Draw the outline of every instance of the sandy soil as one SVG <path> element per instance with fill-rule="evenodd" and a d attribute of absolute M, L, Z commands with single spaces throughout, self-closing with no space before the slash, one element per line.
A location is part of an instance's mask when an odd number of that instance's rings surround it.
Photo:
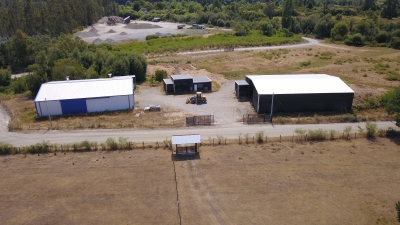
<path fill-rule="evenodd" d="M 85 41 L 89 43 L 93 43 L 97 44 L 104 43 L 111 43 L 111 44 L 129 40 L 134 40 L 145 41 L 146 36 L 154 34 L 161 36 L 169 36 L 173 34 L 203 34 L 207 31 L 196 29 L 186 29 L 191 26 L 187 26 L 183 29 L 177 29 L 178 23 L 161 22 L 139 21 L 131 21 L 131 23 L 127 25 L 122 23 L 118 23 L 113 26 L 109 26 L 105 23 L 98 23 L 74 34 L 76 36 L 81 38 Z"/>
<path fill-rule="evenodd" d="M 346 141 L 329 141 L 318 143 L 308 143 L 276 142 L 258 145 L 201 146 L 199 159 L 176 161 L 176 171 L 182 224 L 298 224 L 397 224 L 395 204 L 399 199 L 400 173 L 398 161 L 400 155 L 399 140 L 379 139 L 372 141 L 361 139 Z M 169 151 L 161 149 L 148 149 L 118 152 L 98 152 L 37 155 L 22 155 L 0 156 L 0 187 L 1 191 L 0 196 L 0 220 L 4 224 L 179 224 L 173 167 Z"/>

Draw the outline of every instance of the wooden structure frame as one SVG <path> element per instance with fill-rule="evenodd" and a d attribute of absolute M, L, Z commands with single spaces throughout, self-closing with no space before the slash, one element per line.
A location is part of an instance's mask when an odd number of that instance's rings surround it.
<path fill-rule="evenodd" d="M 193 134 L 189 135 L 173 135 L 171 139 L 172 146 L 173 145 L 175 145 L 175 151 L 176 155 L 197 155 L 198 151 L 198 144 L 201 143 L 200 136 L 199 134 Z"/>

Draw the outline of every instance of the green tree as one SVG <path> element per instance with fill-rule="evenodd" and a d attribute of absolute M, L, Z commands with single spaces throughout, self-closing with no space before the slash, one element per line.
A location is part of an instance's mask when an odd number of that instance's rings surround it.
<path fill-rule="evenodd" d="M 239 23 L 238 22 L 235 26 L 234 31 L 235 29 L 235 35 L 238 36 L 245 36 L 249 35 L 250 31 L 250 29 L 247 25 L 243 25 Z"/>
<path fill-rule="evenodd" d="M 345 40 L 345 42 L 347 45 L 358 46 L 363 46 L 365 45 L 364 41 L 364 37 L 359 33 L 352 35 Z"/>
<path fill-rule="evenodd" d="M 349 31 L 349 29 L 347 23 L 343 22 L 338 22 L 340 23 L 336 23 L 331 31 L 331 36 L 332 40 L 337 41 L 341 41 L 345 40 L 347 35 Z"/>
<path fill-rule="evenodd" d="M 264 21 L 260 21 L 258 26 L 259 26 L 260 31 L 263 35 L 270 36 L 274 35 L 274 29 L 272 25 L 269 21 L 263 20 Z"/>
<path fill-rule="evenodd" d="M 155 75 L 155 80 L 159 82 L 163 81 L 163 79 L 167 78 L 167 71 L 163 70 L 156 70 Z"/>
<path fill-rule="evenodd" d="M 374 10 L 376 9 L 375 0 L 364 0 L 363 2 L 362 9 L 365 11 L 370 10 Z"/>
<path fill-rule="evenodd" d="M 385 1 L 382 8 L 381 15 L 382 18 L 386 18 L 390 19 L 395 18 L 398 16 L 397 11 L 397 9 L 399 5 L 399 1 L 397 0 L 385 0 Z"/>
<path fill-rule="evenodd" d="M 400 86 L 391 91 L 389 95 L 388 97 L 387 95 L 387 102 L 385 108 L 385 110 L 391 115 L 395 115 L 396 125 L 400 127 Z"/>
<path fill-rule="evenodd" d="M 66 80 L 67 75 L 68 76 L 70 80 L 86 79 L 86 74 L 84 69 L 82 65 L 80 65 L 76 60 L 69 58 L 65 58 L 67 59 L 61 59 L 56 61 L 54 66 L 52 70 L 52 80 L 55 81 Z"/>
<path fill-rule="evenodd" d="M 26 59 L 28 51 L 27 52 L 28 44 L 28 38 L 27 36 L 22 30 L 18 29 L 13 36 L 11 42 L 13 54 L 12 56 L 13 62 L 12 67 L 12 71 L 19 71 L 25 68 Z"/>
<path fill-rule="evenodd" d="M 26 79 L 26 83 L 29 91 L 31 92 L 32 96 L 36 96 L 41 86 L 41 84 L 45 82 L 45 79 L 36 73 L 34 73 L 32 74 L 27 76 Z"/>
<path fill-rule="evenodd" d="M 317 38 L 327 38 L 331 36 L 331 29 L 333 28 L 334 24 L 331 20 L 331 14 L 327 14 L 321 18 L 317 23 L 314 29 L 314 31 L 316 35 Z"/>
<path fill-rule="evenodd" d="M 270 19 L 272 19 L 275 15 L 275 3 L 273 2 L 270 2 L 266 3 L 266 4 L 264 8 L 264 14 Z"/>
<path fill-rule="evenodd" d="M 0 69 L 0 86 L 8 86 L 10 84 L 11 78 L 11 74 L 10 70 L 6 69 Z"/>
<path fill-rule="evenodd" d="M 287 28 L 287 29 L 291 28 L 292 24 L 293 24 L 293 20 L 292 16 L 294 8 L 293 4 L 293 0 L 285 0 L 283 7 L 282 16 L 282 28 Z"/>

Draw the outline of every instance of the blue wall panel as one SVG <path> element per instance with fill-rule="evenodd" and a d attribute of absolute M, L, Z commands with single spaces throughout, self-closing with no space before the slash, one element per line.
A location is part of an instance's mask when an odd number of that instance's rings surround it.
<path fill-rule="evenodd" d="M 86 113 L 87 112 L 86 99 L 73 99 L 69 100 L 60 100 L 63 114 L 65 115 L 72 114 Z"/>

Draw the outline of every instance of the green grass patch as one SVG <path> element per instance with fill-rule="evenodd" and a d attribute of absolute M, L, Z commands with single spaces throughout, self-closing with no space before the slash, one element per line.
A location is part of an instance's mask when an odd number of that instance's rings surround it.
<path fill-rule="evenodd" d="M 198 36 L 180 37 L 173 37 L 154 39 L 143 42 L 137 42 L 137 41 L 125 44 L 120 44 L 113 47 L 113 51 L 122 51 L 126 52 L 133 51 L 143 53 L 160 53 L 198 50 L 219 49 L 230 47 L 245 47 L 268 46 L 272 46 L 302 42 L 301 35 L 295 35 L 292 37 L 286 37 L 281 33 L 275 35 L 271 37 L 265 36 L 256 31 L 252 31 L 249 36 L 236 36 L 231 33 L 222 33 L 211 35 L 207 37 Z"/>

